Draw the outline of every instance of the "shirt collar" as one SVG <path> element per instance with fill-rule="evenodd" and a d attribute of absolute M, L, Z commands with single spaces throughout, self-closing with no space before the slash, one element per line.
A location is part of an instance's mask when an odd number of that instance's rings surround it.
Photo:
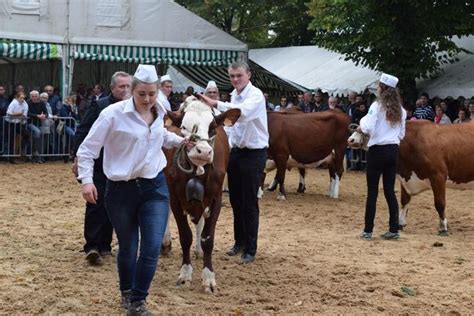
<path fill-rule="evenodd" d="M 134 107 L 133 97 L 131 97 L 123 102 L 125 102 L 124 110 L 123 108 L 123 113 L 130 113 L 135 111 L 135 105 Z"/>
<path fill-rule="evenodd" d="M 249 81 L 245 88 L 244 88 L 240 94 L 238 94 L 236 89 L 233 90 L 231 94 L 232 95 L 235 97 L 239 96 L 243 98 L 245 98 L 253 85 L 251 85 L 253 84 Z"/>

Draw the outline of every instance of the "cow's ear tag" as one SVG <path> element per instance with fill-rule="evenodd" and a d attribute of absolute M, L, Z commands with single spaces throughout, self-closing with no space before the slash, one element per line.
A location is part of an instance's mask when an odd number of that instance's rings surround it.
<path fill-rule="evenodd" d="M 164 126 L 166 127 L 170 127 L 172 124 L 173 123 L 170 117 L 168 116 L 166 116 L 165 119 Z"/>

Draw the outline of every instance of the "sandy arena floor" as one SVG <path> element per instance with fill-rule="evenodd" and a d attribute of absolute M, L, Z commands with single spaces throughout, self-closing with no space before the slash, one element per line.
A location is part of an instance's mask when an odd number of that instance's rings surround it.
<path fill-rule="evenodd" d="M 266 193 L 261 203 L 261 220 L 258 259 L 251 265 L 240 265 L 237 259 L 225 257 L 224 251 L 232 242 L 232 219 L 227 194 L 217 227 L 214 255 L 218 293 L 213 295 L 202 293 L 200 279 L 202 262 L 194 261 L 193 285 L 188 288 L 176 288 L 175 283 L 180 267 L 180 248 L 175 222 L 172 218 L 173 249 L 169 257 L 162 258 L 149 295 L 149 307 L 161 314 L 295 314 L 312 313 L 335 314 L 389 313 L 394 314 L 472 314 L 474 310 L 474 207 L 471 191 L 447 190 L 447 213 L 451 234 L 448 238 L 436 236 L 438 221 L 430 191 L 414 198 L 409 216 L 409 225 L 403 233 L 400 241 L 382 241 L 378 238 L 371 242 L 357 239 L 363 224 L 365 196 L 365 175 L 359 172 L 347 172 L 342 179 L 339 201 L 327 198 L 328 178 L 326 170 L 310 171 L 307 180 L 307 194 L 296 195 L 297 171 L 290 172 L 287 179 L 287 188 L 290 193 L 287 203 L 276 201 L 276 193 Z M 101 267 L 89 267 L 82 254 L 84 205 L 79 186 L 70 173 L 69 164 L 58 163 L 10 165 L 0 161 L 0 314 L 74 313 L 121 314 L 115 259 L 110 257 Z M 388 211 L 380 191 L 375 234 L 383 232 L 387 227 Z M 442 247 L 433 247 L 436 242 L 442 243 Z"/>

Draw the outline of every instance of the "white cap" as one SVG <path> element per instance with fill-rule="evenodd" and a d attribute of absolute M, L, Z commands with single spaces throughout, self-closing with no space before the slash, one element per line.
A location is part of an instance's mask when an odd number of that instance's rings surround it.
<path fill-rule="evenodd" d="M 171 79 L 170 75 L 163 75 L 162 77 L 161 75 L 160 82 L 161 83 L 162 83 L 166 81 L 172 81 L 172 79 Z"/>
<path fill-rule="evenodd" d="M 381 82 L 386 85 L 393 88 L 396 88 L 397 85 L 399 80 L 397 77 L 384 73 L 381 75 L 380 82 Z"/>
<path fill-rule="evenodd" d="M 217 86 L 215 81 L 212 80 L 208 82 L 206 89 L 206 91 L 210 88 L 216 88 L 217 90 Z"/>
<path fill-rule="evenodd" d="M 158 81 L 158 77 L 155 66 L 153 65 L 146 65 L 140 64 L 137 69 L 134 75 L 134 77 L 141 81 L 145 83 L 154 83 Z"/>

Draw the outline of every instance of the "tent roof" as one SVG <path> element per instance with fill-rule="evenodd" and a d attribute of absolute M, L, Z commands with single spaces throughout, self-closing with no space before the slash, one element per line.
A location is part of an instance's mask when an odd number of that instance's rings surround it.
<path fill-rule="evenodd" d="M 249 59 L 270 71 L 281 78 L 291 81 L 310 90 L 315 90 L 320 89 L 331 94 L 347 94 L 351 91 L 362 92 L 366 87 L 373 88 L 379 78 L 379 73 L 364 67 L 357 66 L 352 62 L 343 60 L 344 56 L 340 54 L 315 46 L 302 46 L 300 47 L 290 47 L 259 49 L 253 49 L 249 51 Z"/>
<path fill-rule="evenodd" d="M 248 46 L 205 20 L 170 0 L 142 0 L 138 1 L 128 0 L 92 0 L 70 1 L 65 0 L 13 2 L 9 0 L 0 0 L 0 38 L 44 42 L 101 45 L 130 46 L 173 48 L 198 49 L 246 52 Z"/>
<path fill-rule="evenodd" d="M 454 98 L 461 96 L 469 98 L 474 96 L 474 36 L 470 36 L 454 40 L 457 45 L 472 52 L 472 54 L 462 53 L 458 54 L 459 62 L 452 64 L 447 64 L 442 67 L 443 72 L 438 77 L 431 79 L 419 80 L 417 86 L 420 91 L 425 91 L 432 97 L 446 98 L 450 96 Z"/>
<path fill-rule="evenodd" d="M 170 0 L 142 0 L 138 1 L 124 0 L 101 1 L 94 0 L 70 1 L 70 42 L 74 44 L 93 44 L 183 48 L 243 51 L 247 51 L 247 45 L 231 36 L 200 17 Z M 112 6 L 117 3 L 117 7 Z"/>

